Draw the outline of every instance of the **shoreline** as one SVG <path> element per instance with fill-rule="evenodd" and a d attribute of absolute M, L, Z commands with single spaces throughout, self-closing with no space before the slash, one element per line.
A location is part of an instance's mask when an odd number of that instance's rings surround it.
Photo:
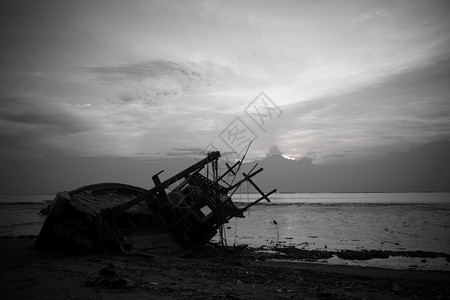
<path fill-rule="evenodd" d="M 353 250 L 349 249 L 333 250 L 312 249 L 298 248 L 294 246 L 279 245 L 277 246 L 265 246 L 255 247 L 248 245 L 240 245 L 236 246 L 226 246 L 221 249 L 229 253 L 233 253 L 244 259 L 253 259 L 261 261 L 274 261 L 296 263 L 304 263 L 353 266 L 360 267 L 369 267 L 400 270 L 408 270 L 439 271 L 450 272 L 450 254 L 442 252 L 437 252 L 417 250 L 405 250 L 401 251 L 391 250 L 381 250 L 367 249 Z M 0 236 L 0 241 L 4 239 L 17 239 L 22 240 L 26 239 L 35 241 L 38 235 L 19 235 L 17 236 Z M 220 248 L 219 243 L 217 242 L 211 242 L 202 248 L 207 249 L 213 247 Z M 215 251 L 222 251 L 218 249 Z"/>
<path fill-rule="evenodd" d="M 450 271 L 398 270 L 337 265 L 267 260 L 256 251 L 242 249 L 235 251 L 205 247 L 186 258 L 155 256 L 155 257 L 111 255 L 103 254 L 73 255 L 47 253 L 32 249 L 35 239 L 1 238 L 0 243 L 0 296 L 4 299 L 60 299 L 64 298 L 81 299 L 180 299 L 184 298 L 207 299 L 223 298 L 240 299 L 261 299 L 265 298 L 284 299 L 384 299 L 388 298 L 403 299 L 448 299 L 450 295 Z M 119 287 L 93 285 L 89 286 L 85 283 L 96 277 L 99 271 L 112 262 L 117 273 L 127 284 Z"/>

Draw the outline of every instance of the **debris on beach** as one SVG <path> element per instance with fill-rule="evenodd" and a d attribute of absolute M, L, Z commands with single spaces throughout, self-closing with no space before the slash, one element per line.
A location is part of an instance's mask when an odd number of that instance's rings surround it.
<path fill-rule="evenodd" d="M 127 280 L 120 277 L 117 273 L 115 267 L 113 263 L 109 263 L 107 267 L 102 268 L 98 273 L 97 277 L 93 279 L 84 281 L 84 286 L 100 286 L 108 288 L 122 288 L 126 286 L 128 282 Z"/>
<path fill-rule="evenodd" d="M 137 253 L 146 254 L 182 254 L 208 242 L 219 232 L 222 236 L 224 224 L 234 217 L 243 218 L 244 212 L 257 203 L 263 200 L 270 202 L 268 196 L 274 193 L 277 189 L 265 194 L 255 183 L 252 178 L 264 169 L 255 170 L 256 164 L 248 174 L 242 173 L 242 179 L 228 184 L 224 177 L 233 175 L 235 179 L 243 160 L 237 162 L 232 166 L 227 165 L 227 169 L 223 174 L 219 174 L 218 160 L 221 154 L 217 151 L 208 153 L 207 157 L 175 175 L 162 182 L 159 177 L 162 171 L 153 176 L 154 187 L 148 190 L 126 184 L 112 183 L 93 184 L 68 192 L 58 192 L 48 214 L 35 244 L 35 248 L 47 251 L 82 253 L 93 252 Z M 248 182 L 261 194 L 260 198 L 242 208 L 236 206 L 231 197 L 243 182 Z"/>

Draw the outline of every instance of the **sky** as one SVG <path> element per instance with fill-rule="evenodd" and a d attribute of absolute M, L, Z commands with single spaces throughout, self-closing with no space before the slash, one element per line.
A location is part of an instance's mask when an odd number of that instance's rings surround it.
<path fill-rule="evenodd" d="M 0 159 L 46 157 L 123 157 L 143 159 L 196 156 L 213 148 L 232 155 L 241 155 L 253 139 L 248 158 L 261 158 L 275 148 L 292 159 L 311 158 L 314 163 L 324 164 L 359 158 L 376 157 L 391 151 L 401 151 L 426 143 L 450 139 L 450 1 L 444 1 L 80 1 L 39 1 L 5 0 L 0 2 Z"/>

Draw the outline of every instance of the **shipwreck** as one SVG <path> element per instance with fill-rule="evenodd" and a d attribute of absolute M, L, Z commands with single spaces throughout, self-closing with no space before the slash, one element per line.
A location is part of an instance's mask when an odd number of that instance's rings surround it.
<path fill-rule="evenodd" d="M 68 192 L 58 192 L 35 244 L 35 248 L 46 251 L 79 253 L 100 252 L 129 253 L 129 252 L 169 254 L 180 253 L 189 249 L 193 249 L 206 243 L 223 230 L 223 226 L 231 219 L 244 217 L 244 212 L 257 203 L 263 200 L 270 202 L 269 196 L 277 189 L 265 194 L 252 179 L 256 175 L 264 169 L 255 170 L 256 165 L 246 174 L 242 172 L 241 179 L 234 182 L 244 159 L 238 161 L 233 165 L 226 164 L 227 168 L 223 174 L 219 174 L 218 161 L 221 154 L 217 151 L 208 153 L 207 157 L 164 181 L 160 180 L 159 176 L 163 170 L 152 177 L 154 187 L 148 190 L 126 184 L 112 183 L 93 184 Z M 239 208 L 232 200 L 232 196 L 243 182 L 249 182 L 262 197 Z M 226 177 L 233 177 L 232 181 L 227 183 Z"/>

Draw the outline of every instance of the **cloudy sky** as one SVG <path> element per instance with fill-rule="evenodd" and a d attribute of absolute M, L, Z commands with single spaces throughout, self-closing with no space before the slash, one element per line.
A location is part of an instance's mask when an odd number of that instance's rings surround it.
<path fill-rule="evenodd" d="M 122 1 L 0 1 L 0 158 L 51 156 L 128 157 L 148 158 L 197 154 L 209 146 L 224 151 L 238 150 L 249 140 L 254 139 L 250 152 L 251 157 L 262 157 L 275 145 L 285 156 L 294 158 L 311 157 L 318 163 L 383 154 L 389 151 L 405 150 L 424 143 L 450 139 L 450 40 L 449 1 Z"/>

